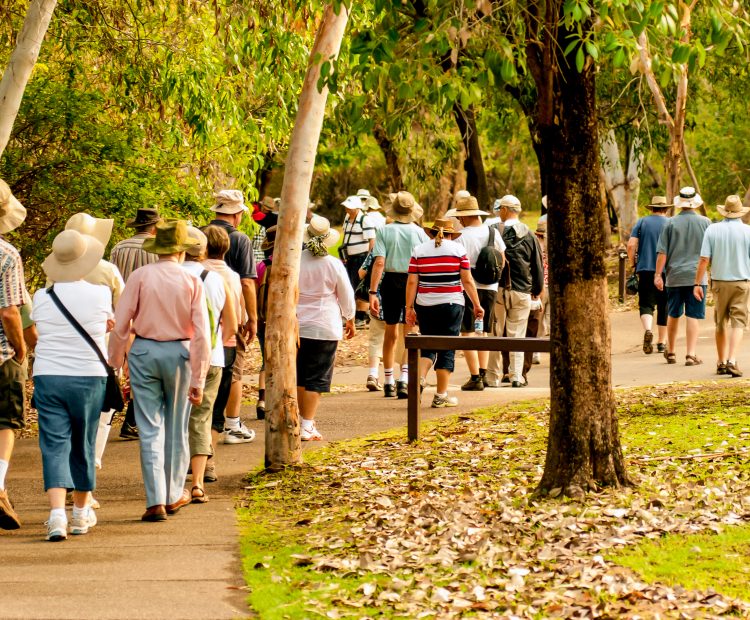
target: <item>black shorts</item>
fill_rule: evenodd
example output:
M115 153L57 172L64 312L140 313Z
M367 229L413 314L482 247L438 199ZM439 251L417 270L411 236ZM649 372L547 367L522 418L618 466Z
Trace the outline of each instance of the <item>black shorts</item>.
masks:
M383 277L380 287L381 304L383 319L387 325L395 325L401 323L405 323L405 311L406 285L409 274L392 272L386 272Z
M484 333L491 333L494 320L494 308L497 295L497 291L477 289L480 305L484 309L483 328ZM464 292L464 299L465 303L461 329L461 333L467 333L474 332L474 308L468 296Z
M345 267L351 284L353 289L356 291L361 279L358 272L368 255L368 252L363 253L351 256L347 256Z
M303 388L308 391L321 393L330 391L338 341L320 340L300 338L296 361L297 375L297 386Z
M657 312L657 326L667 326L667 292L666 287L660 292L654 284L654 278L655 272L651 271L642 271L638 273L638 283L639 315L653 315L655 309Z
M236 357L236 347L229 347L225 346L224 351L225 365L222 369L220 382L213 408L212 417L212 429L220 433L224 431L224 413L229 397L232 383L233 373L233 368Z

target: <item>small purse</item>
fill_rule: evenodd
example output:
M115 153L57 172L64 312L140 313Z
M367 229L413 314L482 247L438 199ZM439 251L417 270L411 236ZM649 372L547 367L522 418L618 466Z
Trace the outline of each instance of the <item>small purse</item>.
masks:
M637 273L633 273L628 278L626 282L625 287L628 293L632 295L638 294L639 288L639 281Z
M81 326L62 303L56 294L53 286L47 289L47 293L63 315L95 352L107 371L107 378L105 396L101 411L106 412L111 410L118 411L122 411L125 405L120 385L114 369L110 366L96 343L89 333Z

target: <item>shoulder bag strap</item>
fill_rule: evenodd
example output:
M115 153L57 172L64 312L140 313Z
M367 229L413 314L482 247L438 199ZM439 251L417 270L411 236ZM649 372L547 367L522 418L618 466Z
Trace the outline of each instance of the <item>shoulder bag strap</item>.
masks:
M487 247L493 248L494 250L494 236L495 232L493 227L489 226L491 227L488 227L489 232L488 239Z
M109 374L113 371L101 351L99 347L91 336L77 321L62 303L54 290L54 285L46 290L53 302L72 326L95 352Z
M205 282L207 276L209 272L209 271L204 269L201 273L200 275L200 279L204 282Z
M355 217L355 218L352 222L347 235L342 245L345 249L348 248L351 237L353 233L353 229L360 220L361 217L363 221L364 215L360 213L359 217Z

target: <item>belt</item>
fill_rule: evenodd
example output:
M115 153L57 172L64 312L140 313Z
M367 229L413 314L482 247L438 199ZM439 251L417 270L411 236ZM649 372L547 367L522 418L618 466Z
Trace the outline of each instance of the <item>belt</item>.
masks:
M191 340L188 338L183 339L165 340L160 340L144 337L136 334L136 338L148 341L160 343L177 342L188 342Z

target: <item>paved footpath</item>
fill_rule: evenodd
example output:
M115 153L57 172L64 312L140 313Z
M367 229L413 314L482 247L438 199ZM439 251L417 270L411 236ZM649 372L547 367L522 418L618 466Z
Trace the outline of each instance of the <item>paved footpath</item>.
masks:
M167 617L181 620L245 618L250 614L245 603L233 499L241 492L243 474L263 464L263 426L248 409L246 422L259 434L252 444L219 446L217 457L219 481L207 487L211 501L204 505L190 505L164 523L144 523L139 520L145 507L136 442L121 442L113 432L98 479L99 523L89 534L55 544L44 542L44 523L48 513L42 482L39 450L35 440L18 441L8 478L9 489L25 527L15 532L0 532L0 619L130 619ZM614 385L621 387L691 380L726 379L714 376L713 324L711 315L704 321L698 350L706 365L690 368L679 363L668 367L661 355L644 356L640 349L641 329L636 312L612 313ZM362 391L324 397L317 424L327 440L334 441L405 426L406 403ZM529 387L522 389L500 388L477 393L457 393L461 402L457 409L435 410L429 409L431 387L423 399L423 420L458 413L481 407L549 395L547 355L543 355L543 364L532 368ZM365 368L341 368L335 373L334 384L363 385L367 372ZM462 360L453 379L459 384L467 377ZM750 354L743 354L738 363L750 371ZM684 360L684 343L678 341L677 360ZM304 446L311 450L328 442Z

